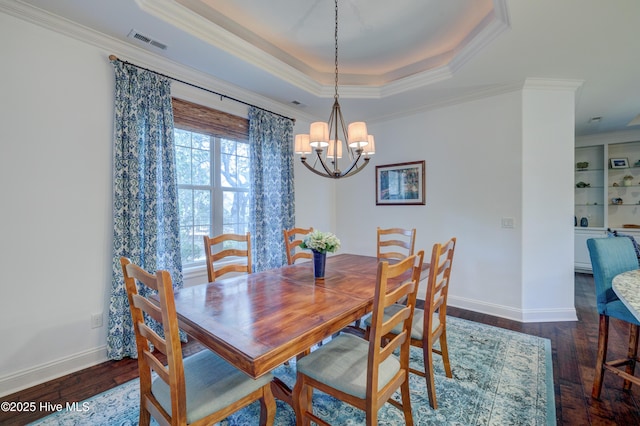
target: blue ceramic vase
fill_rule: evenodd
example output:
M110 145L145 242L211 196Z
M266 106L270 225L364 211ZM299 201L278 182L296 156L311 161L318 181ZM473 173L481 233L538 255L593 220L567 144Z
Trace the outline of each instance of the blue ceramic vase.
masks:
M314 250L313 255L314 277L317 279L324 279L326 258L326 253L322 253Z

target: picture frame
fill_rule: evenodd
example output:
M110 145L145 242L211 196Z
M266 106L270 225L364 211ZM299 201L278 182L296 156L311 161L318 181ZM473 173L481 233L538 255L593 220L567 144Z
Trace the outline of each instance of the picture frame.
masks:
M426 205L425 190L425 160L419 161L380 165L376 166L376 205Z
M610 167L613 169L629 168L628 158L610 158Z

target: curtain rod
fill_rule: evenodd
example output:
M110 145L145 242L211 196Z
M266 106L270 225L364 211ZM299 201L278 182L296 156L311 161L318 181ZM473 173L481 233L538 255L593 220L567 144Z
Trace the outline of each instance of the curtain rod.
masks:
M292 118L286 116L263 108L224 94L184 81L149 69L120 59L114 54L109 55L109 59L113 61L116 60L143 70L151 72L155 74L190 86L219 96L245 105L251 107L255 107L278 116L291 120L295 124L296 120Z

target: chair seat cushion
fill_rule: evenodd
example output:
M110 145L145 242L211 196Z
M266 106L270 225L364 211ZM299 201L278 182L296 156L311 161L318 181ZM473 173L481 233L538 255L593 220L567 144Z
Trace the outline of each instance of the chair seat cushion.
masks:
M412 325L411 336L412 339L421 340L423 339L424 327L424 310L416 308L415 307ZM390 317L405 307L403 305L395 304L387 307L384 312L384 317L383 321L386 321ZM438 315L433 315L432 322L432 329L436 329L439 325L439 319ZM402 323L400 323L390 332L394 334L399 334L402 330ZM370 314L364 321L367 326L371 326L371 318Z
M640 325L640 321L632 314L620 299L608 302L605 306L604 315L620 319L635 325Z
M219 356L208 350L204 350L183 360L184 366L186 389L187 421L190 423L228 406L236 401L258 389L271 381L274 376L270 373L255 380L233 366ZM171 402L169 386L157 376L152 385L152 392L163 408L171 415Z
M341 334L301 359L297 363L297 371L333 388L362 399L366 398L367 378L367 367L369 342L359 337L349 334ZM382 389L394 376L400 369L400 361L392 354L380 364L378 389Z

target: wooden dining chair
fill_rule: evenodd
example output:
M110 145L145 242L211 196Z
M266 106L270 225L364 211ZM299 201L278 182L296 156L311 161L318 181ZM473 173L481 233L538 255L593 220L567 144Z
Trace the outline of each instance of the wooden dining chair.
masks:
M267 374L254 380L212 352L207 349L183 359L174 296L170 274L166 271L158 271L151 275L125 257L120 258L132 317L137 347L140 385L140 406L139 425L149 425L151 416L161 425L208 425L219 421L259 399L261 407L260 425L270 425L274 423L276 406L271 389L272 373ZM159 307L138 293L136 281L141 285L157 291L160 302ZM163 327L164 338L159 336L148 322L148 318L152 318ZM158 356L158 351L165 355L168 363L164 364ZM153 378L152 371L158 376Z
M299 259L312 259L312 253L298 249L303 240L303 236L313 232L313 227L307 228L301 228L295 227L295 228L283 230L287 260L288 264L291 265L295 263Z
M313 413L313 390L316 389L354 406L366 412L366 425L377 425L377 413L386 401L403 411L406 425L413 425L409 389L408 375L410 342L409 337L415 304L408 303L394 315L389 317L384 316L384 309L402 299L415 301L424 252L418 254L392 265L385 261L378 262L376 286L373 305L371 333L369 340L344 332L297 362L297 377L293 392L293 403L298 424L309 425L311 420L320 424L328 424ZM395 327L399 327L402 331L382 346L382 337ZM389 286L389 280L405 274L406 278L400 285ZM395 401L391 397L399 387L401 391L401 402ZM399 348L398 358L393 352Z
M250 233L248 231L245 235L231 233L223 234L210 238L205 235L203 238L207 265L208 281L213 282L219 277L227 273L236 272L252 274L252 266L251 243ZM217 269L215 263L223 260L227 261L220 265ZM214 251L219 244L223 245L218 251Z
M612 286L612 280L617 274L639 268L638 259L632 242L625 237L587 239L587 245L591 260L596 291L596 303L599 316L599 327L597 356L594 379L592 390L592 398L600 399L605 370L624 378L623 388L628 391L633 383L640 384L640 378L634 376L634 369L636 362L640 362L637 351L640 323L613 291ZM616 318L629 325L629 340L627 356L617 360L607 361L609 322L610 317ZM622 367L626 367L623 371Z
M377 230L377 255L378 259L394 259L399 260L414 254L416 229L391 228L385 229L378 227Z
M453 238L443 244L438 243L434 244L428 273L427 287L424 310L416 308L415 312L410 341L412 346L422 348L423 354L424 371L412 368L409 372L425 377L429 402L433 409L437 409L437 404L433 365L433 353L442 356L446 377L452 378L452 372L450 364L446 334L446 312L449 282L456 242L456 238ZM387 309L386 315L393 315L400 308L394 305ZM370 317L365 320L366 327L365 336L370 333ZM388 337L395 336L400 330L396 328L389 333ZM439 349L434 347L435 342L439 342ZM425 329L431 331L425 333Z

